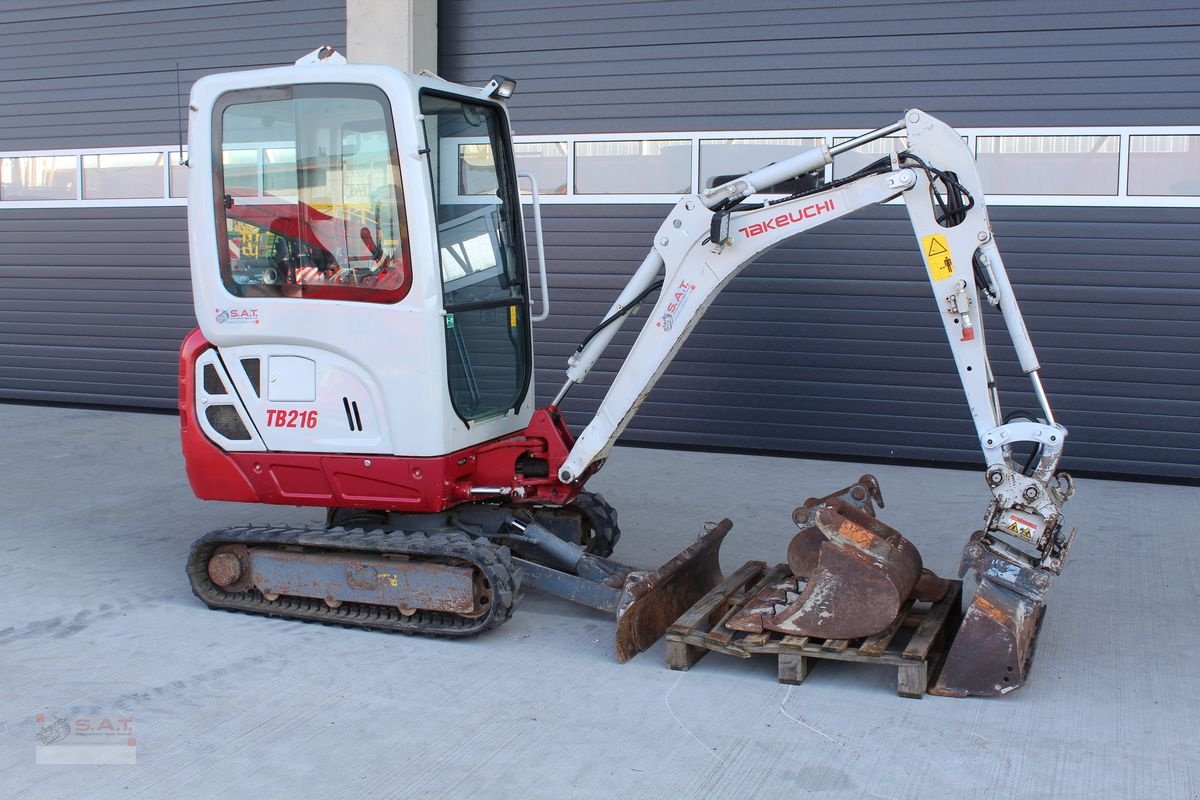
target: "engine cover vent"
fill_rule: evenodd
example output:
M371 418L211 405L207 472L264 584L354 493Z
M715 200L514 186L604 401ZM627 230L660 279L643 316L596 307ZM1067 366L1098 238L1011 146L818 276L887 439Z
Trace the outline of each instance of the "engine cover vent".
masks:
M206 364L203 368L203 387L205 392L210 395L222 395L229 394L216 370L214 364Z
M240 441L250 440L252 438L242 421L236 408L231 405L210 405L205 410L205 415L208 421L216 431L229 440Z

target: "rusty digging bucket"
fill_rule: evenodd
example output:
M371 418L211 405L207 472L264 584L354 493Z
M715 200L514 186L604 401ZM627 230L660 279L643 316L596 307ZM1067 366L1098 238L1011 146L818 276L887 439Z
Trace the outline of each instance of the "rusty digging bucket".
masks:
M997 544L982 529L973 534L963 552L960 576L972 571L978 578L978 586L939 674L929 690L931 694L958 697L1004 695L1022 686L1027 680L1046 607L1044 598L1057 572L1033 563L1027 563ZM1061 542L1059 569L1075 536L1073 531Z
M875 517L875 506L884 506L876 478L864 474L858 482L821 498L810 498L792 514L800 530L788 545L788 565L795 578L764 586L725 624L730 629L758 633L765 631L826 639L849 640L874 636L893 624L908 600L935 603L943 598L952 583L923 568L920 554L911 541ZM994 696L1009 693L1026 682L1045 608L1043 598L1056 571L1023 558L992 540L984 531L976 531L964 549L959 577L971 571L978 576L979 586L964 616L956 610L951 613L947 655L928 692L946 696ZM1074 531L1059 544L1060 560L1064 558L1074 536ZM666 618L677 614L673 607Z
M788 548L788 564L795 576L808 579L800 595L765 596L749 610L758 616L743 623L788 634L850 640L873 635L889 627L908 598L934 603L944 595L950 583L923 568L917 548L894 529L875 518L873 502L883 505L876 480L867 474L857 483L823 498L807 500L792 516L800 528ZM949 631L950 645L943 664L929 690L932 694L957 697L1002 695L1021 687L1027 680L1045 608L1044 597L1056 572L1023 558L992 540L984 531L976 531L964 549L959 576L972 572L978 576L978 588L957 629ZM1061 560L1066 557L1074 532L1060 544Z
M998 696L1012 691L1025 684L1032 662L1034 648L1045 610L1045 603L1024 597L985 578L981 580L940 672L929 690L930 694L958 697Z
M623 663L654 644L679 617L723 580L719 560L720 548L733 523L726 518L705 533L695 542L655 571L632 571L625 578L616 612L617 624L615 639L618 660Z
M885 505L876 478L864 474L858 482L820 498L810 498L794 512L793 519L800 528L788 547L788 564L793 575L803 581L801 585L767 587L727 624L734 629L759 632L764 630L828 639L855 639L875 635L892 625L908 598L932 602L942 599L950 584L922 567L921 557L915 546L894 529L875 518L875 506Z
M794 575L808 579L805 588L796 600L764 621L764 627L787 634L835 639L853 639L877 634L893 622L905 601L912 596L923 576L922 561L917 548L897 531L844 499L834 497L807 509L809 522L793 539L788 549L788 563ZM927 572L920 595L926 595L940 579ZM937 594L944 594L945 584L941 581Z

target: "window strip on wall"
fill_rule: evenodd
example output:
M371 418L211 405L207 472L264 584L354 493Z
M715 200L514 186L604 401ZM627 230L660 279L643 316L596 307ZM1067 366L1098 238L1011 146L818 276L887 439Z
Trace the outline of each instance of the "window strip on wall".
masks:
M1164 207L1200 207L1200 127L1113 127L1099 128L1021 128L959 129L978 162L989 205ZM514 137L518 170L535 174L543 201L549 204L663 204L824 142L829 147L865 132L860 130L720 131ZM185 206L187 174L178 147L163 146L0 153L0 207ZM262 197L290 190L279 182L275 167L289 155L265 146L227 155L226 172L247 197ZM839 157L821 178L839 178L904 145L904 137L895 135ZM463 175L469 174L478 145L465 140L459 150ZM798 182L772 188L781 193L797 191ZM529 196L528 181L522 181L522 194Z

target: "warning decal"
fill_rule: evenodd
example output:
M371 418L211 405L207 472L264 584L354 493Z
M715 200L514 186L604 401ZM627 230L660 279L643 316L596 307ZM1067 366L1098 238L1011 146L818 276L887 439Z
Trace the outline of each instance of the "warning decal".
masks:
M941 234L934 234L924 237L921 241L923 254L932 280L939 281L950 277L954 274L954 269L946 238Z

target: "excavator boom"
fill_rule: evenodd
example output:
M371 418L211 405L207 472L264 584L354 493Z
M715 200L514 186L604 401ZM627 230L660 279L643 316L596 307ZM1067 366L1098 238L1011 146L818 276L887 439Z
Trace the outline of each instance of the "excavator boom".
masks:
M1074 533L1064 531L1061 508L1074 489L1069 475L1056 471L1068 431L1056 422L1039 377L1040 366L995 241L975 160L956 131L920 109L911 109L902 120L829 150L822 146L679 201L658 230L652 249L608 314L607 325L572 357L558 402L586 376L631 309L660 279L662 291L591 423L583 430L558 471L565 484L585 478L604 458L717 295L741 270L781 243L855 211L902 196L983 453L992 500L985 515L986 525L965 547L961 572L974 571L982 585L935 691L947 694L993 694L1009 691L1024 682L1044 604L1044 593L1064 562ZM845 179L773 202L747 203L762 188L821 168L838 154L903 130L908 148ZM1038 406L1038 412L1006 417L1001 409L998 384L988 359L981 303L997 307ZM1023 450L1033 450L1029 462L1018 463ZM854 581L842 580L847 592L855 592Z

